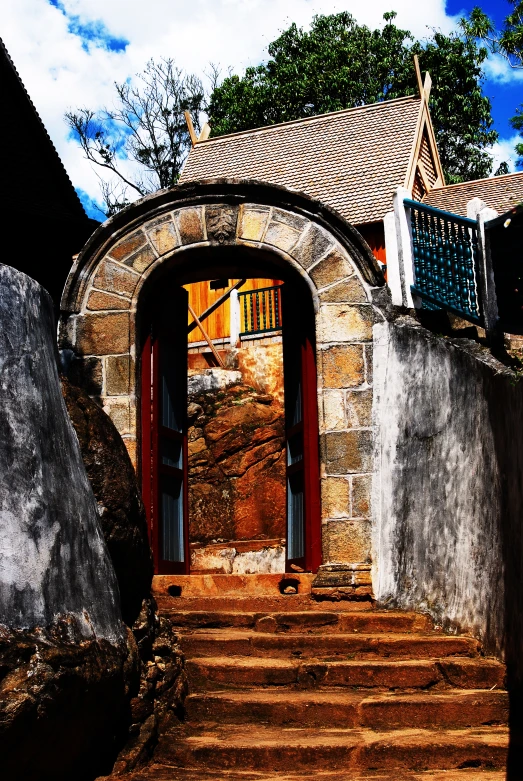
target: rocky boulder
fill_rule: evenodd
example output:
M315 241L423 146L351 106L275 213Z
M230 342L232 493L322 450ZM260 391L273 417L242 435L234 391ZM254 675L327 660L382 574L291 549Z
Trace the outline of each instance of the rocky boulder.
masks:
M149 597L153 571L152 556L148 540L146 516L134 469L121 436L107 414L85 392L62 377L62 389L67 409L78 438L87 474L97 501L101 527L118 580L122 616L127 626L132 626L141 611L143 600Z
M98 509L63 400L57 370L53 306L49 295L33 280L7 266L0 266L0 531L0 775L4 781L60 781L88 779L111 763L128 724L131 697L138 684L138 655L135 640L122 622L116 577L99 524Z
M191 542L202 542L280 538L285 537L285 480L284 413L282 404L271 395L258 393L252 387L236 382L217 389L199 389L189 394L189 474L190 536Z

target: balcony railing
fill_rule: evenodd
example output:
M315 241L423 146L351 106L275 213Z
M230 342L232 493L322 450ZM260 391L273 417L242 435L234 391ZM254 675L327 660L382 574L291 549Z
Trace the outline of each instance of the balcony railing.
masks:
M240 312L240 336L273 332L282 328L281 296L281 286L263 288L238 293L238 297Z
M446 309L471 322L482 325L483 321L480 302L479 277L478 227L476 221L434 208L405 198L404 205L410 211L415 281L411 291L422 300L423 308L432 309Z

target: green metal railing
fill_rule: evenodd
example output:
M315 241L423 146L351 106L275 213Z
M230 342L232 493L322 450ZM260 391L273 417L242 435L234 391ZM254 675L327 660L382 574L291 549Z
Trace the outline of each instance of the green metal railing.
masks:
M410 210L414 263L415 281L411 291L421 299L423 308L435 310L446 309L471 322L482 325L483 319L481 310L479 290L479 260L477 226L476 221L422 204L405 198L404 205Z
M281 300L281 286L263 288L238 293L240 309L240 336L261 333L268 333L281 329L282 325Z

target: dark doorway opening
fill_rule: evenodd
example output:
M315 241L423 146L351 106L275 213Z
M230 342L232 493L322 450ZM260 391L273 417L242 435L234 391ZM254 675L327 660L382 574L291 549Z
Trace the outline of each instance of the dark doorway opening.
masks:
M304 282L293 271L279 267L264 257L251 264L248 258L238 258L238 253L229 253L206 264L210 258L194 257L191 267L173 269L165 268L149 282L141 298L138 315L141 334L141 464L143 495L149 522L149 529L157 574L189 574L191 567L189 488L189 421L187 409L188 342L187 335L188 295L183 286L195 282L260 277L279 278L282 282L278 300L283 358L285 423L282 427L285 443L283 487L286 496L281 527L285 530L285 572L316 571L321 561L321 537L316 364L315 359L314 316L310 291ZM263 502L263 490L258 501ZM253 438L257 428L253 424Z

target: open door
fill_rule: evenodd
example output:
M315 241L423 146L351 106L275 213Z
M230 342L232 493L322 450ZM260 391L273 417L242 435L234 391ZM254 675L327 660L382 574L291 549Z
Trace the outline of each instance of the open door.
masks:
M184 574L189 572L190 561L188 531L188 487L187 483L188 465L187 442L187 328L188 294L183 288L171 288L162 295L162 300L155 299L155 309L142 351L142 491L147 513L150 538L154 558L155 572L159 574Z
M290 572L302 570L315 572L321 563L321 523L319 469L319 443L317 397L317 381L314 334L314 316L285 285L282 293L284 376L285 394L287 509L286 570Z

